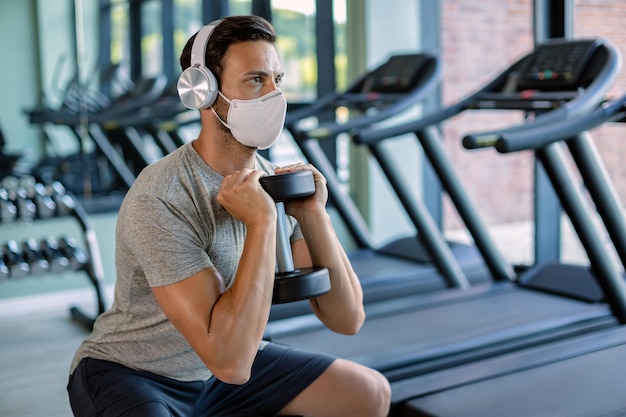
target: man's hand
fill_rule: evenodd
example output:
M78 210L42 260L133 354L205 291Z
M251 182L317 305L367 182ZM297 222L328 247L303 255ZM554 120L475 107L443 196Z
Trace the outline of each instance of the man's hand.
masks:
M243 169L225 177L221 187L217 196L217 200L229 213L234 218L249 226L255 225L259 222L266 224L271 221L275 222L276 214L275 204L272 199L265 191L260 184L259 179L266 173L257 170Z
M326 179L313 165L297 163L292 165L275 169L276 174L306 170L312 171L314 178L316 192L314 194L308 197L300 198L295 200L287 201L285 209L287 213L300 221L307 212L314 212L325 211L328 198L328 191L326 185Z

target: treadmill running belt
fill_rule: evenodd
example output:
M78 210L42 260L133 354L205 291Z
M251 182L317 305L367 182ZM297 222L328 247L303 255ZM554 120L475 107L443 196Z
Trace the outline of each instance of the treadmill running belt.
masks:
M346 336L334 333L323 327L311 328L306 326L296 327L290 332L279 332L272 338L272 322L268 327L269 338L277 342L323 352L350 359L371 367L384 371L420 361L428 360L465 351L514 341L548 332L560 328L609 319L614 325L608 306L601 304L592 304L519 288L511 288L505 291L491 291L481 297L469 297L465 300L423 308L407 305L402 311L372 312L376 305L366 306L368 318L358 334L353 336Z
M622 366L626 355L626 344L617 346L520 372L478 382L409 401L402 412L401 417L436 416L445 416L482 417L497 416L518 417L565 416L569 417L616 416L626 415L626 366Z

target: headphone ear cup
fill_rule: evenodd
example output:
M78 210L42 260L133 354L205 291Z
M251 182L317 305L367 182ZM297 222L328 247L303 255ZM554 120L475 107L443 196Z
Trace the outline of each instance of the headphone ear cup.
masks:
M190 109L202 109L210 107L214 102L216 98L218 89L217 85L217 81L215 77L209 69L200 65L195 65L184 70L178 80L177 87L179 97L184 106Z

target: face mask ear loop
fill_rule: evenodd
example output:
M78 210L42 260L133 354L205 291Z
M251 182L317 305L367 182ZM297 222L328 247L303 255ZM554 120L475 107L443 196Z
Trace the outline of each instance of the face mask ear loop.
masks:
M218 115L214 108L215 102L210 108L210 109L217 118L222 124L225 127L230 130L232 130L232 127ZM231 105L231 101L228 99L218 90L218 94L226 101Z
M232 127L222 119L221 118L214 109L213 106L210 109L216 117L221 123L222 125L230 130L232 130Z

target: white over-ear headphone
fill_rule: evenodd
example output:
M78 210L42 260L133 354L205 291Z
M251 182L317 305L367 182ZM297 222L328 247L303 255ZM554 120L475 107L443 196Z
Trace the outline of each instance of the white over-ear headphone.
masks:
M191 54L191 64L180 76L177 84L177 88L180 100L188 109L202 109L210 107L216 99L218 88L216 77L212 73L206 66L205 59L206 50L211 34L221 21L219 20L202 27L195 37L192 47Z

